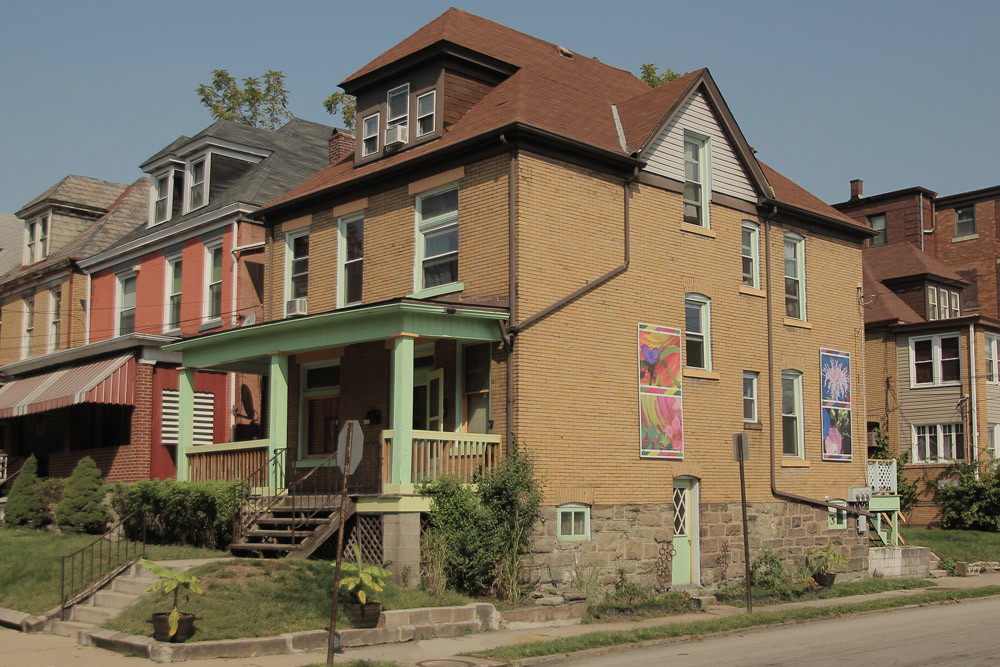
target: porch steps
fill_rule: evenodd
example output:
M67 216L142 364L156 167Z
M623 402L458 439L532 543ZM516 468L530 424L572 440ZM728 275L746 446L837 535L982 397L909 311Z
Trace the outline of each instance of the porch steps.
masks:
M256 555L262 557L308 557L327 541L340 528L340 495L321 495L317 496L300 496L293 510L291 499L285 498L256 519L240 540L229 547L233 555ZM345 508L345 520L354 514L355 503L349 500Z

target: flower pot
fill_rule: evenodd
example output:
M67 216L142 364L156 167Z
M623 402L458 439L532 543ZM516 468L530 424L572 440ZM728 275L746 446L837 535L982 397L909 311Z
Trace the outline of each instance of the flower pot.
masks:
M355 628L373 628L377 626L382 610L382 602L371 602L364 604L345 604L344 609L345 613Z
M836 574L829 572L818 572L813 577L817 584L825 588L831 587L835 583Z
M178 622L177 632L171 637L169 626L169 612L155 613L152 616L154 631L154 640L175 643L180 643L184 642L192 636L194 632L194 625L195 615L188 613L181 613Z

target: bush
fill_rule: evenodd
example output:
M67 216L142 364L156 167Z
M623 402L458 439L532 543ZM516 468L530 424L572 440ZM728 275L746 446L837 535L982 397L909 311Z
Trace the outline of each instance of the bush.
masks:
M117 483L112 491L111 506L120 518L138 510L143 510L147 521L146 538L149 543L178 544L223 549L231 542L233 518L237 508L235 495L242 482L182 482L168 480L145 480L132 483ZM142 524L137 519L126 523L126 533L130 539L141 539Z
M80 460L66 483L57 508L57 520L61 530L71 532L80 531L92 534L99 534L103 533L110 518L110 513L102 503L105 495L100 471L92 458L87 456Z
M1000 474L995 466L986 466L980 469L977 463L955 461L948 470L947 479L934 482L938 499L942 505L942 514L941 527L948 529L963 529L996 532L1000 529Z
M422 491L432 498L429 532L443 545L447 558L445 569L447 580L456 590L472 595L481 595L491 587L497 555L495 533L489 513L479 500L474 490L455 478L443 478L422 486Z
M47 513L39 492L39 481L37 475L37 458L32 454L25 462L10 491L5 508L4 520L7 524L24 526L30 523L37 528L42 527L46 521Z

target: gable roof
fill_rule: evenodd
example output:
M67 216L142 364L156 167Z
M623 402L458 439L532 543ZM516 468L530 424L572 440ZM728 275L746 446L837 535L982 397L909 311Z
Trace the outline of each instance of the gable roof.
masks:
M953 270L908 242L903 242L865 248L863 252L864 264L870 268L875 279L882 282L911 278L926 277L936 278L942 281L963 286L970 284Z
M29 216L42 206L59 205L85 209L98 213L107 209L126 189L128 185L75 175L68 175L29 202L17 212L17 216L23 219Z
M757 161L773 190L775 200L780 203L808 213L821 216L863 233L868 236L876 234L866 225L861 224L837 210L766 164L758 159Z
M876 278L869 261L863 256L863 293L866 304L864 311L864 320L866 325L883 324L903 324L923 322L923 318L893 292Z

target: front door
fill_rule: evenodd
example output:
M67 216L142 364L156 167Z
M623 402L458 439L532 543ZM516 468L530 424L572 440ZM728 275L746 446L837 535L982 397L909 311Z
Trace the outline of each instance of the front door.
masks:
M428 373L427 380L426 409L426 430L433 431L444 431L443 415L444 395L444 369L440 368Z
M338 397L334 396L307 397L306 416L307 420L305 457L323 458L335 452L337 444L337 429L339 424Z
M674 554L672 558L671 577L672 586L684 585L693 583L693 567L694 559L693 538L692 534L694 529L693 490L693 480L685 479L674 479L673 484L674 529L673 544Z

